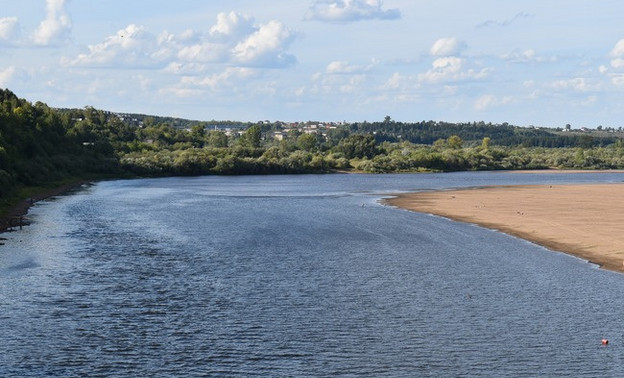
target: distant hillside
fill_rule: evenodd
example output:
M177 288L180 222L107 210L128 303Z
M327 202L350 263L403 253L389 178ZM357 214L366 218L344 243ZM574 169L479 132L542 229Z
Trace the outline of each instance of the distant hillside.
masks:
M219 120L202 121L173 117L150 115L135 113L127 113L101 110L101 111L107 118L115 117L124 123L132 126L139 127L161 125L165 125L179 129L190 129L194 126L198 125L210 128L216 127L221 128L229 127L232 128L248 128L252 123L226 120L227 121ZM79 119L85 109L91 109L91 107L87 107L80 109L55 108L60 114L68 114L74 119Z
M457 135L468 143L480 143L484 137L490 138L492 144L503 146L545 147L553 148L564 147L581 147L604 146L614 143L618 140L624 138L624 131L612 129L606 130L569 130L561 129L513 126L506 123L500 124L494 124L482 122L462 123L455 123L428 121L413 123L396 122L386 117L385 122L371 122L355 123L350 126L350 133L374 133L379 142L387 141L392 142L407 141L418 144L432 144L439 139L445 139L453 135Z

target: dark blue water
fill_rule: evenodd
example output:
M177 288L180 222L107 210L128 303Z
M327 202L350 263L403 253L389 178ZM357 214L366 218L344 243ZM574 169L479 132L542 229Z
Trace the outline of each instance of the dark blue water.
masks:
M503 184L594 182L622 182L624 174L560 174L458 173L427 175L345 175L178 178L101 182L68 196L37 204L31 211L33 226L5 235L9 240L0 249L0 376L480 376L624 376L624 332L620 316L624 311L624 275L601 270L586 262L491 230L377 204L379 198L392 192ZM600 345L603 337L611 340L607 347Z

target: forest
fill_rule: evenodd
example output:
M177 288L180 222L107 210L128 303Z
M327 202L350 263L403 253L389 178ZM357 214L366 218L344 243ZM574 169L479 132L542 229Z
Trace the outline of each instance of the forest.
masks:
M451 123L428 121L413 123L395 122L388 115L383 121L333 124L310 122L287 124L280 122L194 121L135 114L119 114L88 107L80 109L54 109L41 102L30 103L7 89L0 91L0 201L13 201L27 188L43 187L83 179L196 175L290 174L307 173L353 172L383 173L394 172L432 172L471 170L564 169L609 169L624 168L624 134L619 130L581 131L567 128L552 129L477 122L465 123Z

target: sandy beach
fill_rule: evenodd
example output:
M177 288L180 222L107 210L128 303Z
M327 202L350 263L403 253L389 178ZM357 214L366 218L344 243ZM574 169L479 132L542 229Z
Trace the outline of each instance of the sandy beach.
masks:
M504 186L444 191L401 194L394 198L386 200L387 204L411 210L443 216L455 220L476 224L522 238L556 251L568 253L590 261L610 270L624 272L624 184L609 184L542 185L534 186Z

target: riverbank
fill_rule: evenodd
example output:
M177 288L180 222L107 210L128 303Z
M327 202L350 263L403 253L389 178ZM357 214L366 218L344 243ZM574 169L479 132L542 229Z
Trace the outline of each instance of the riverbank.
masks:
M476 224L522 238L556 251L572 254L597 264L606 269L624 273L624 234L621 229L624 222L624 201L619 200L624 196L624 183L604 184L546 185L490 187L443 191L400 194L395 198L384 200L390 205L415 211L433 214L464 222Z
M17 201L0 214L0 233L12 230L28 224L29 222L27 215L30 208L32 206L39 201L67 193L89 182L84 180L78 180L53 187L32 189L32 193L28 195L26 199Z

